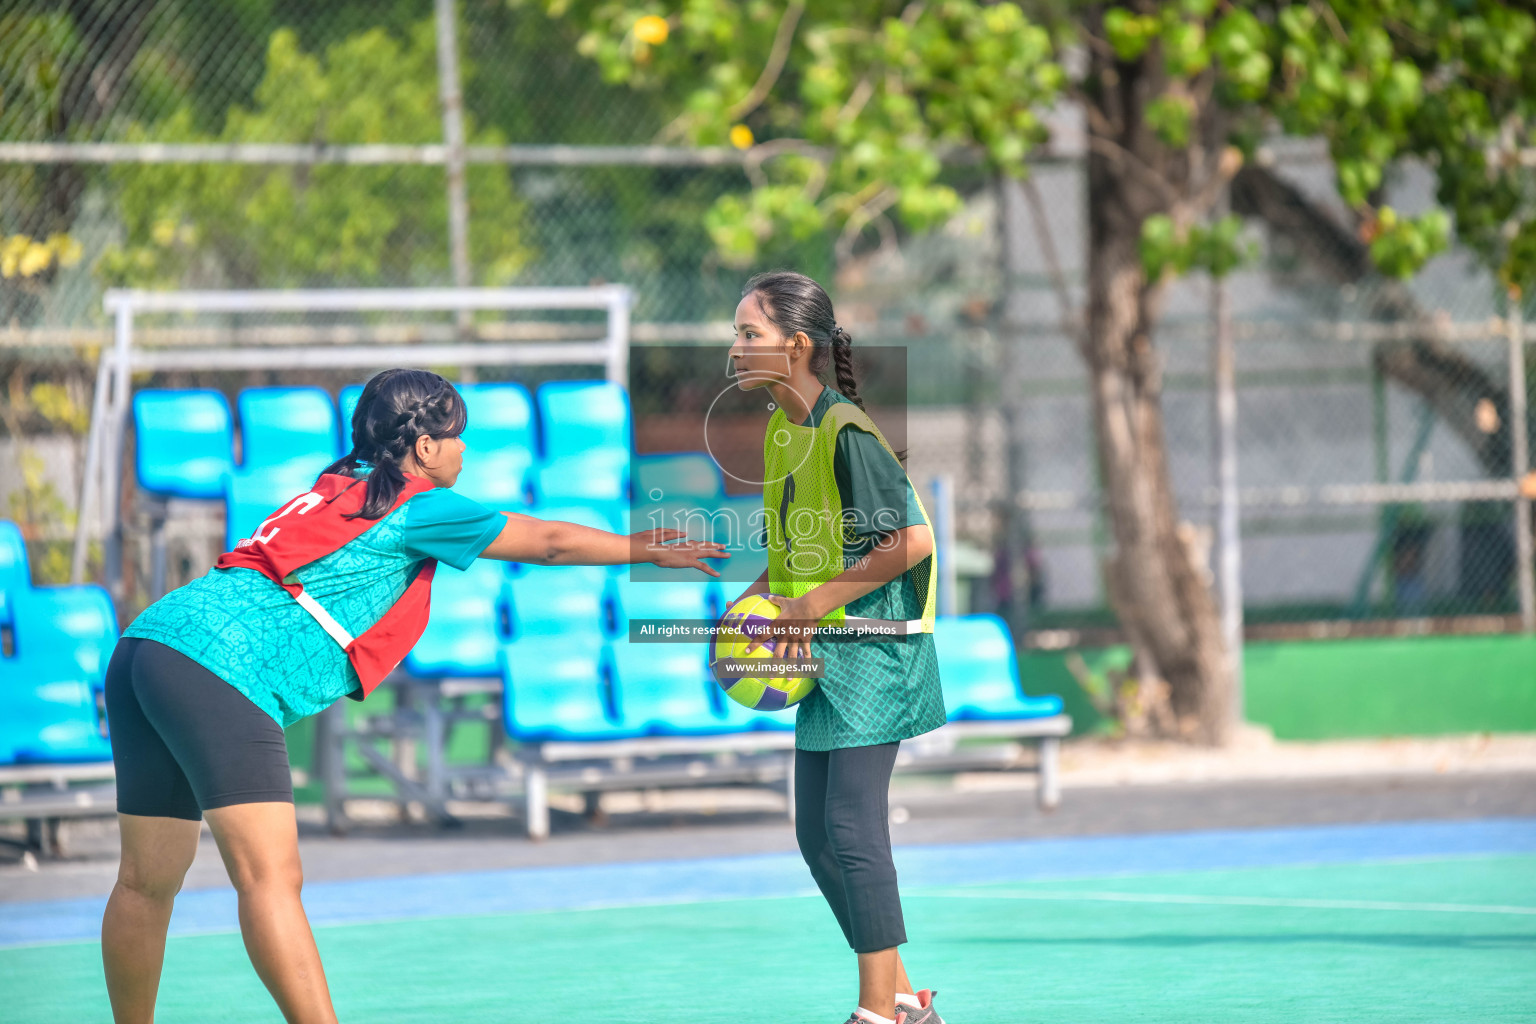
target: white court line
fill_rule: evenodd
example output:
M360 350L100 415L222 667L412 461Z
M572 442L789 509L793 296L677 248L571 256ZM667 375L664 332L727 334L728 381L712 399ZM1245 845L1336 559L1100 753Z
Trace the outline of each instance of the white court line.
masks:
M1536 906L1396 902L1384 901L1171 894L1059 890L930 890L908 892L905 896L978 899L1010 899L1056 901L1088 901L1163 904L1324 909L1528 915L1536 915Z

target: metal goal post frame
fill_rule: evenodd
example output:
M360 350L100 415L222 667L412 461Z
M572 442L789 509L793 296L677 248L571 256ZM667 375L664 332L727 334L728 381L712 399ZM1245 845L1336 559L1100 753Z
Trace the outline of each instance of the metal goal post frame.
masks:
M114 324L113 345L100 352L78 504L70 578L77 583L83 578L93 505L97 507L98 533L106 542L106 581L114 599L122 598L120 498L132 374L135 370L375 367L381 365L603 365L608 381L627 383L633 290L623 284L582 287L321 289L169 291L107 290L102 305ZM603 339L538 342L306 346L263 345L259 348L144 349L136 344L134 326L137 315L168 313L451 312L472 311L583 310L606 311L606 331Z

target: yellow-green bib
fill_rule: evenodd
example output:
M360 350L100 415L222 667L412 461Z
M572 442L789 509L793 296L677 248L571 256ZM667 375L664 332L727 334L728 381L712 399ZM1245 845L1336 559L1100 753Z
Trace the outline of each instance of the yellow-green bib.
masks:
M857 404L836 402L826 409L817 427L794 424L779 407L770 418L764 440L765 500L770 592L795 598L843 573L843 508L835 477L834 460L839 431L853 425L872 433L894 460L898 457L870 418ZM923 605L922 632L933 633L935 612L936 551L910 570ZM844 608L839 606L820 621L821 625L843 625L845 618ZM932 526L920 497L916 498L926 526Z

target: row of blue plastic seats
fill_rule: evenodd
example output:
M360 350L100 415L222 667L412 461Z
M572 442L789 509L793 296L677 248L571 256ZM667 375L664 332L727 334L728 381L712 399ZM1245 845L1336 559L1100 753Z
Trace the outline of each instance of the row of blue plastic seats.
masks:
M216 499L232 492L237 501L248 477L257 488L267 488L272 473L295 479L312 476L350 448L350 420L362 387L353 385L340 392L340 411L325 390L313 387L252 388L241 392L237 401L243 457L237 468L234 458L234 421L223 393L210 390L145 390L134 396L137 480L144 490L165 497ZM517 383L472 384L460 386L467 408L465 493L493 507L506 508L525 504L530 491L544 501L618 501L627 497L632 425L627 395L620 385L601 381L548 382L538 389L537 400ZM651 465L643 488L661 487L669 497L712 496L722 493L723 480L713 461L698 453L691 459Z
M528 637L497 645L504 684L504 720L508 736L523 741L590 741L656 735L703 735L793 727L794 713L763 714L749 710L723 697L709 674L704 644L607 642L599 634L569 634ZM1063 706L1060 696L1029 697L1022 691L1014 649L1003 621L992 614L937 619L935 633L947 721L1034 719L1058 715Z
M509 735L521 739L596 739L655 734L716 733L791 726L793 715L758 715L722 698L708 673L706 646L698 643L631 643L624 639L629 618L716 618L728 593L716 579L634 579L625 567L507 567L485 560L464 574L445 568L435 586L432 622L406 667L421 676L501 674L507 683L504 710ZM101 718L100 689L118 629L110 597L97 586L33 587L20 532L12 523L0 522L0 630L7 636L0 653L0 763L101 760L111 757ZM1003 623L993 615L939 619L935 635L948 717L952 720L1042 717L1061 712L1059 697L1027 697L1020 686L1016 656Z
M100 696L107 663L119 634L112 601L104 589L94 585L34 587L22 535L15 523L0 521L0 764L101 761L112 757L103 722Z

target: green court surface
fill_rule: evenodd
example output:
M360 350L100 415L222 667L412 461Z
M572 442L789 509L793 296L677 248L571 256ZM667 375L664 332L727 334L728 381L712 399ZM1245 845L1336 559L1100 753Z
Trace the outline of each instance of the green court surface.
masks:
M912 888L905 898L910 945L903 949L915 982L940 989L939 1008L951 1024L1034 1022L1480 1022L1536 1021L1536 855L1511 855L1135 875L976 887ZM677 1024L754 1020L841 1024L855 1002L854 962L819 897L780 898L424 919L317 929L339 1015L346 1022L563 1022L615 1020ZM161 1022L276 1022L280 1017L255 977L237 934L172 937L157 1019ZM0 1021L85 1023L110 1021L96 943L74 942L0 950Z

